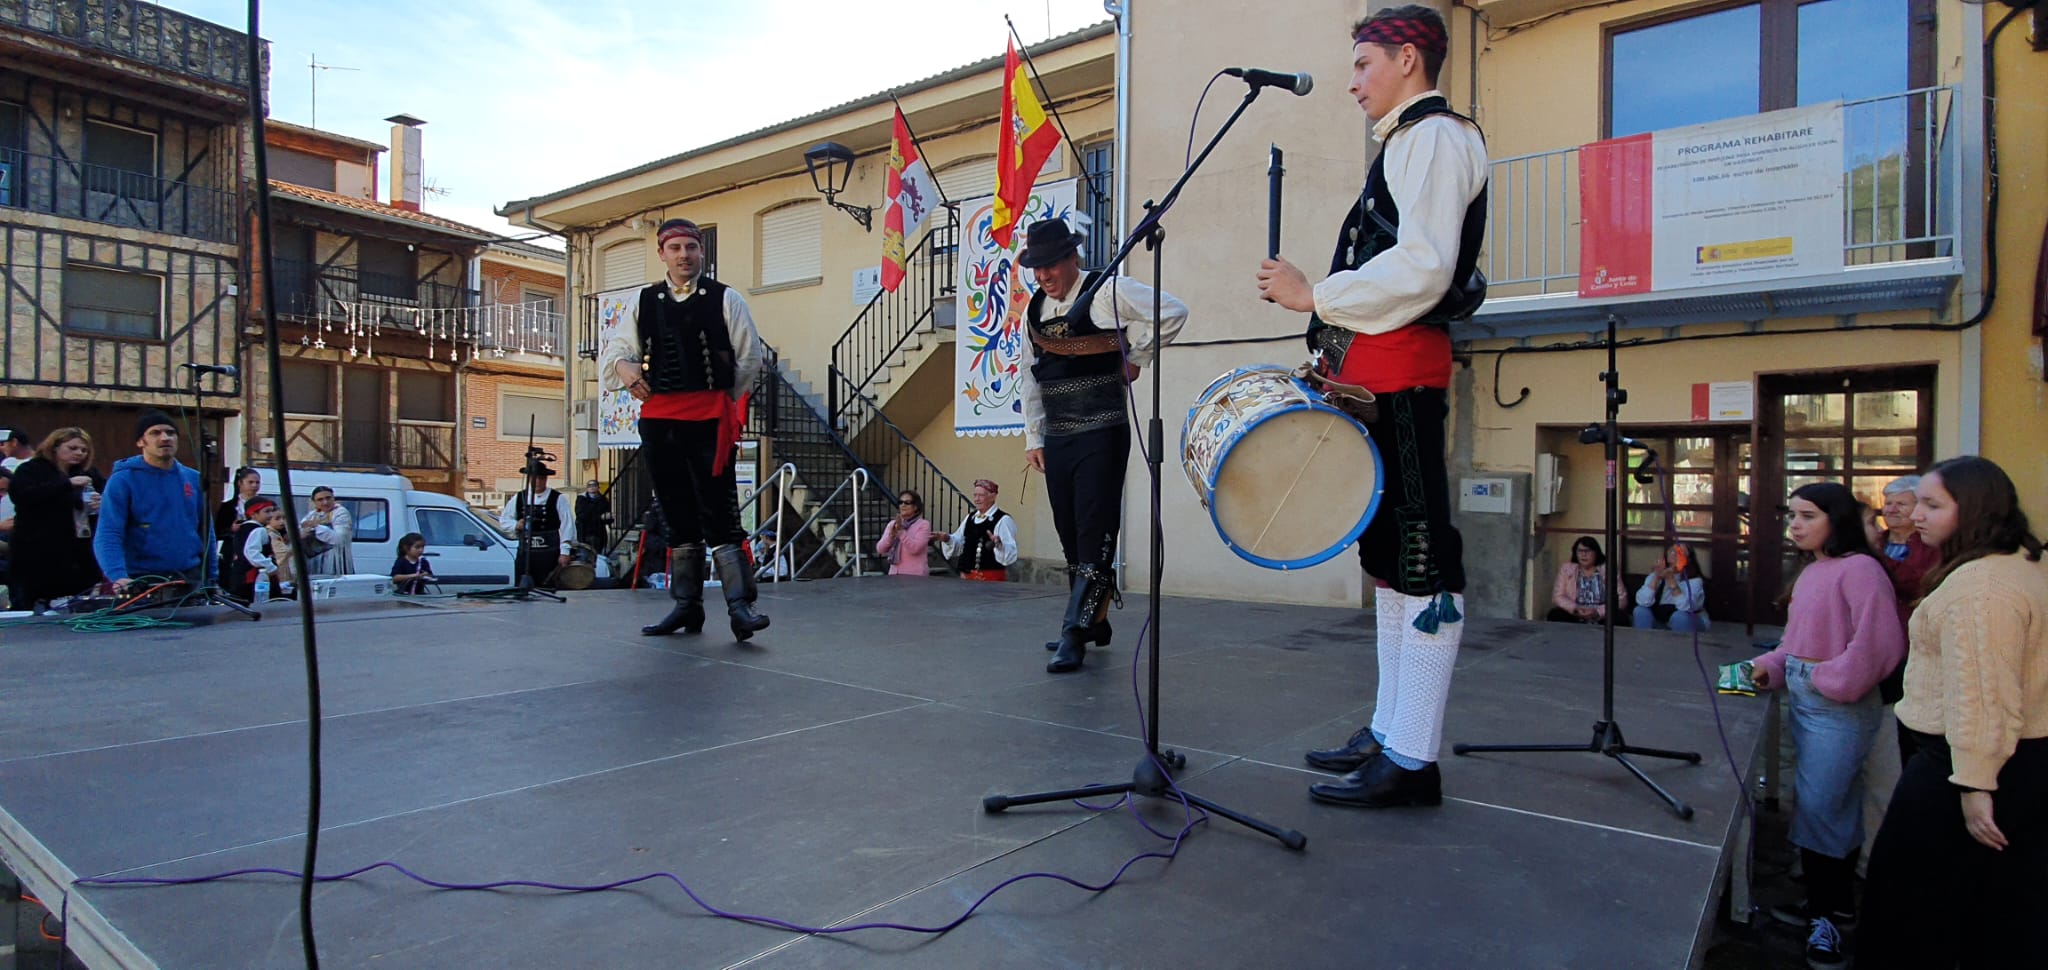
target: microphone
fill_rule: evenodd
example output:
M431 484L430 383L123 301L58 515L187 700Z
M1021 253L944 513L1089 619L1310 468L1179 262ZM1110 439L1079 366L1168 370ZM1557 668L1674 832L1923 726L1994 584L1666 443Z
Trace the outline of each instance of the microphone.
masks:
M202 374L209 373L233 378L239 376L239 368L233 365L215 365L191 363L185 363L180 366Z
M1305 72L1295 73L1284 73L1252 68L1233 68L1224 69L1224 74L1245 80L1251 88L1274 87L1285 89L1298 96L1306 95L1312 90L1313 80L1310 74Z

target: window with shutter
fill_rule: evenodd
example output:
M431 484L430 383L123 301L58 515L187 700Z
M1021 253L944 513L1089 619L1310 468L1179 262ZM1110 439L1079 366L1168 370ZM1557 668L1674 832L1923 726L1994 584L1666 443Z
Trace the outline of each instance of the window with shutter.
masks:
M610 245L600 254L600 272L601 290L608 291L639 286L647 282L646 260L648 245L636 239Z
M770 210L759 215L759 286L769 286L820 280L822 276L821 218L823 202L805 200Z
M955 202L965 202L994 194L996 175L996 159L993 155L980 158L957 161L943 167L937 171L936 178L946 197Z

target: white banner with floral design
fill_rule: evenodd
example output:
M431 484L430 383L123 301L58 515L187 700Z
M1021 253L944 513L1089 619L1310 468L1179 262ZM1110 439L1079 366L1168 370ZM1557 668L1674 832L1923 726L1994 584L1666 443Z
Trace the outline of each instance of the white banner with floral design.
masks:
M957 299L955 432L960 436L1020 435L1024 428L1023 408L1017 389L1024 339L1024 313L1035 287L1030 273L1016 266L1015 257L1023 247L1030 224L1044 218L1058 218L1075 225L1077 180L1070 179L1036 186L1007 248L998 246L991 236L993 196L964 202Z
M601 382L598 400L598 443L600 448L637 448L641 444L637 429L640 406L625 390L603 391ZM600 348L607 346L616 335L632 302L643 287L635 286L597 294L598 339Z

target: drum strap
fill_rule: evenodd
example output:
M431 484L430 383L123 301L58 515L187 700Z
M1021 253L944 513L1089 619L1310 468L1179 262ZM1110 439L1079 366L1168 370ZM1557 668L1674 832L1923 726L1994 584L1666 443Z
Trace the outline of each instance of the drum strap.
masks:
M1338 382L1320 371L1314 364L1310 363L1297 368L1294 373L1296 377L1309 383L1322 393L1327 403L1367 424L1372 424L1377 420L1378 412L1376 396L1362 386Z
M1026 329L1035 345L1043 351L1067 356L1084 356L1109 353L1122 353L1121 336L1115 332L1100 333L1087 336L1063 338L1043 335L1034 328L1027 327Z

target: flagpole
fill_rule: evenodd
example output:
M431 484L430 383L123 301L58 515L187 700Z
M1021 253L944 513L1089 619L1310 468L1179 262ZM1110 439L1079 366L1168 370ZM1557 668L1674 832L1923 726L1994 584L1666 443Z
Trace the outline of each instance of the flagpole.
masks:
M903 117L905 130L909 135L920 157L925 163L928 175L940 197L942 205L951 210L955 206L947 196L936 174L936 170L930 156L908 120L907 113L892 90L888 94L897 112Z
M1092 196L1096 202L1108 202L1107 196L1095 186L1094 179L1087 171L1086 159L1081 153L1079 147L1070 136L1058 111L1055 102L1030 56L1027 44L1023 41L1006 12L1004 20L1023 57L1025 65L1036 83L1045 106L1052 116L1070 150L1076 157L1078 169ZM1122 137L1123 133L1119 132L1116 137Z

